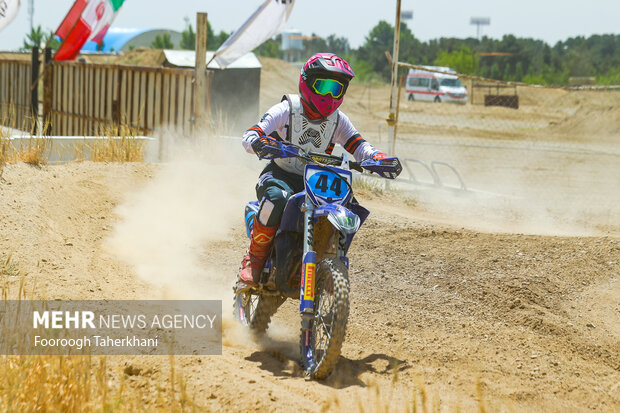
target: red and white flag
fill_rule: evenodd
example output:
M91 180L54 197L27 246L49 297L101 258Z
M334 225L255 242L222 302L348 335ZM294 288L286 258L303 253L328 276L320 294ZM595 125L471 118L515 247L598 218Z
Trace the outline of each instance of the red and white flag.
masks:
M84 44L89 40L94 40L100 43L121 6L125 0L76 0L69 12L57 30L56 35L61 38L62 43L54 58L56 60L75 60Z

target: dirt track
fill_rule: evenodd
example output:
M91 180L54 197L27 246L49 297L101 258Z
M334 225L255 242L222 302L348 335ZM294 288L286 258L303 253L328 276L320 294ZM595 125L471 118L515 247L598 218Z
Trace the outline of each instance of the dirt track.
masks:
M473 204L447 193L438 199L419 190L408 196L362 189L357 195L373 213L351 247L351 314L343 352L335 373L325 382L305 381L298 366L296 302L283 305L265 342L255 343L233 322L225 322L223 356L178 357L176 363L186 378L189 393L206 409L225 411L322 411L406 411L414 398L445 411L478 411L482 403L489 411L620 411L620 235L617 203L601 203L608 214L598 226L571 225L573 236L543 236L514 225L517 213L486 215L484 209L471 211L472 204L487 206L487 198L477 197ZM165 285L189 283L194 297L214 289L225 299L247 242L242 227L242 200L253 195L249 182L230 182L239 193L230 195L233 206L209 218L210 187L205 178L218 176L193 164L176 163L183 173L155 165L131 164L95 164L87 162L58 166L7 165L0 181L0 252L9 251L27 276L26 289L38 297L69 299L149 299L181 297L187 290L172 291ZM155 241L185 241L198 263L209 271L189 274L193 264L182 265L180 256L166 278L134 265L145 256L121 257L108 241L119 228L129 228L136 237L133 249L140 250L149 234L140 234L139 227L126 226L149 201L155 212L144 216L143 226L158 228L166 220L189 228ZM126 378L129 385L147 392L146 405L154 406L157 390L167 385L167 357L117 357L109 359L111 382L118 383L126 365L137 367L144 373ZM553 154L558 158L545 163L548 174L536 174L534 196L553 186L556 205L565 191L577 193L589 184L572 181L558 188L562 174L573 155ZM193 226L201 231L220 220L211 238L182 238ZM481 190L489 172L464 167ZM602 179L611 199L618 174ZM361 119L362 109L351 108L350 113L371 125L375 119ZM259 164L252 160L248 180L252 181ZM575 163L588 172L588 156ZM554 220L554 232L545 227L543 233L563 233ZM610 159L607 171L617 171L618 164ZM268 99L281 93L276 87L268 90ZM575 215L589 211L579 202ZM458 199L450 209L434 209ZM593 191L601 200L606 190L599 188ZM224 312L229 314L230 302L224 302ZM195 206L183 202L198 197ZM488 207L497 212L497 202Z
M274 341L255 344L232 324L226 323L224 356L178 358L191 390L201 405L214 409L288 409L315 410L335 402L342 408L353 405L405 409L415 386L422 385L429 396L443 407L477 409L477 379L487 407L552 411L579 410L612 410L620 408L620 240L616 237L553 237L479 233L417 219L415 208L389 195L389 209L380 196L361 195L374 213L352 247L352 310L346 342L336 374L324 383L305 382L295 362L297 357L295 304L285 305L277 317ZM161 298L164 291L146 284L101 246L116 219L113 209L130 189L145 183L154 167L145 165L110 165L86 163L37 169L24 165L7 166L0 189L2 233L0 247L13 252L15 260L29 273L27 287L36 279L35 295L49 298L82 299ZM209 244L205 265L214 265L209 256L217 256L222 279L234 273L246 242L240 228L235 228L231 240ZM166 359L140 358L117 358L118 374L126 363L165 372ZM137 385L166 379L158 374L131 378ZM251 390L252 397L239 397L239 389ZM398 381L393 384L394 366L398 366Z

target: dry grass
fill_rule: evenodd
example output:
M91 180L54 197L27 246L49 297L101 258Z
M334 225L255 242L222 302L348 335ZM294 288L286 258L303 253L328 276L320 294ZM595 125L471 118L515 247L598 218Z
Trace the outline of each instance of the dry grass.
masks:
M153 391L146 385L135 385L130 383L125 372L108 366L108 360L115 360L104 356L3 356L0 360L0 408L4 411L44 411L67 412L126 412L145 411L168 412L184 412L203 411L204 409L194 403L187 394L182 377L174 375L174 364L171 360L170 376Z
M170 357L169 370L153 376L140 377L136 380L135 374L122 367L122 357L94 356L54 356L40 355L28 356L4 355L0 358L0 411L33 412L126 412L144 411L165 412L185 412L204 411L205 409L195 404L192 398L187 394L185 381L175 368L174 357ZM0 279L3 299L26 299L25 276L8 255L0 255ZM3 336L14 335L15 331L2 331ZM32 296L36 287L33 283ZM4 328L10 328L4 323Z
M35 166L39 166L47 164L49 151L51 146L51 141L47 138L42 138L32 137L28 139L27 144L20 143L19 145L15 145L12 141L7 138L0 138L0 164L23 162Z
M17 265L11 261L12 255L0 254L0 280L4 280L6 277L13 276L19 276L19 271Z
M111 137L88 146L90 147L90 157L88 160L95 162L143 162L145 149L144 146L144 142L133 137L129 137L113 138Z
M102 124L98 129L98 136L106 137L106 139L89 146L90 157L89 160L96 162L144 162L145 147L144 142L135 138L139 135L139 130L130 126L124 125L119 126L107 124Z
M97 129L97 135L103 138L92 144L82 143L73 145L74 159L79 162L86 160L96 162L143 162L145 154L145 142L135 137L139 135L139 129L124 125L119 126L107 123L101 123Z
M144 162L145 146L143 141L136 138L140 131L135 128L124 125L119 126L103 122L97 129L97 133L102 139L92 144L83 143L74 145L75 160L80 161L90 160L96 162ZM23 126L15 125L15 117L10 108L7 108L0 117L0 178L4 167L8 163L24 162L31 165L38 166L47 164L52 147L52 140L46 137L36 136L33 128L25 136L30 136L25 143L22 139L18 145L11 138L11 130L27 130ZM47 120L42 129L48 130L51 125Z
M35 133L35 123L28 119L24 119L21 125L16 124L15 108L10 107L4 107L0 119L0 177L4 164L9 163L24 162L35 166L46 165L51 142L50 140L43 137L37 137ZM22 143L15 145L10 139L11 134L10 129L14 130L27 131L25 136L30 136L27 144Z

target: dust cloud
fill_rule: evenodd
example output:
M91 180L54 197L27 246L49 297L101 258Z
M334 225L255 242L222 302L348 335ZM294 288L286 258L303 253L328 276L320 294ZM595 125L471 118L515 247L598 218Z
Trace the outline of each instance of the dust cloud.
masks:
M164 162L160 164L153 178L142 188L128 195L125 201L115 209L119 220L107 242L109 249L127 263L133 266L138 277L147 282L160 288L166 298L199 299L220 299L230 301L231 287L234 280L226 266L225 257L209 255L210 245L230 241L233 228L239 229L242 225L243 207L248 200L255 198L254 187L261 165L245 153L239 140L214 138L207 138L191 143L187 139L162 132L165 144ZM239 262L242 257L235 257Z
M106 244L107 249L133 267L137 276L162 291L162 296L152 299L180 299L223 300L223 345L230 347L244 347L252 343L269 350L291 355L297 350L289 344L295 336L289 327L276 322L270 326L270 338L257 338L232 318L232 289L235 279L231 267L237 268L242 258L240 254L247 246L247 239L243 234L243 208L249 200L255 199L255 184L263 164L245 152L239 140L217 137L190 143L185 138L165 136L165 155L154 176L143 187L128 195L125 201L116 208L118 222ZM222 246L238 239L241 244L232 251L222 254Z
M463 145L426 147L421 145L412 145L406 148L406 153L414 153L418 159L447 161L459 171L467 187L467 192L408 185L400 185L416 202L417 209L424 211L429 218L475 230L486 232L522 233L539 235L574 236L616 235L620 233L620 194L613 189L620 187L620 177L617 172L617 156L589 151L561 150L539 146L515 145L504 147L500 144L484 146L477 144L476 149ZM437 168L443 182L452 188L459 187L456 176L447 168ZM410 164L418 181L432 182L430 175L418 165Z

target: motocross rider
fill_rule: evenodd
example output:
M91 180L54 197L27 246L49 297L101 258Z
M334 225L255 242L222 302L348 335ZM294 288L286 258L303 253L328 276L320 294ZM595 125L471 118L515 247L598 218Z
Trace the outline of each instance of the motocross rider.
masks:
M377 160L386 158L385 154L377 150L360 135L347 116L337 109L342 103L350 81L355 75L348 63L343 59L332 53L319 53L312 56L303 66L299 80L299 94L286 94L281 102L271 107L258 123L247 130L243 136L243 144L247 152L252 154L263 155L262 149L272 140L294 143L309 152L332 154L335 144L339 144L359 162L369 159ZM293 195L304 190L303 174L305 163L297 158L279 158L273 160L265 167L260 176L256 188L257 197L260 201L258 213L253 225L248 252L243 259L239 276L240 281L251 286L257 286L288 199Z

